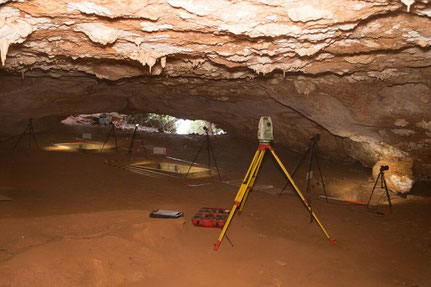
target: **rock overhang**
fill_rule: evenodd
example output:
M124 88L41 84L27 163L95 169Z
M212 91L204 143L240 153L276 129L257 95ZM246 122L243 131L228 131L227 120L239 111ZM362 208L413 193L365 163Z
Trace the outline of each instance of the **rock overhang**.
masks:
M414 160L419 167L426 166L430 158L431 132L430 128L431 82L431 4L427 1L338 1L335 6L333 1L278 1L274 0L222 1L171 0L165 1L4 1L0 2L0 48L4 71L22 77L20 88L3 90L2 94L4 118L13 113L41 117L77 111L132 110L156 111L198 118L202 116L228 126L230 130L244 136L254 134L255 122L262 113L271 114L277 121L281 141L298 150L303 150L310 135L318 131L328 138L324 150L330 154L345 154L370 167L379 160ZM62 96L57 85L71 87ZM426 171L416 176L427 179L431 171ZM35 90L34 96L22 95L30 89ZM11 99L20 95L26 104ZM46 97L42 106L38 95ZM116 90L117 96L109 95Z

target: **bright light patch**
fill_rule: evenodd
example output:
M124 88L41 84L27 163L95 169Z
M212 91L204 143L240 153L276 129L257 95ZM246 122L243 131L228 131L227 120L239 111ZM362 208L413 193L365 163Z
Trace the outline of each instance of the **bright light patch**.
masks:
M190 120L189 120L180 119L176 121L176 133L179 134L189 134L189 132L191 125L192 121Z
M133 130L136 126L140 131L153 132L160 132L183 135L192 134L205 134L204 128L208 128L211 135L219 135L226 134L226 132L216 126L216 125L205 120L197 120L181 119L168 115L151 113L145 114L127 115L114 112L108 113L86 114L76 115L72 115L62 121L62 123L67 125L88 126L107 126L111 123L115 125L115 127L121 130Z

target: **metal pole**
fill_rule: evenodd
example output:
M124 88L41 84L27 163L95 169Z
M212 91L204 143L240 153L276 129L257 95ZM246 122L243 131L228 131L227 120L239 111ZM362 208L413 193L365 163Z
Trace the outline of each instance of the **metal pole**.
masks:
M112 124L112 130L115 141L115 144L116 152L118 152L118 146L116 133L115 129L115 126L116 125Z
M390 212L392 212L392 205L391 200L388 189L385 178L384 172L382 172L382 180L384 184L384 187L388 201Z
M15 151L17 147L20 142L26 133L29 127L28 123L24 131L19 137L14 147L14 149Z
M202 149L206 142L204 141L200 147L192 162L189 167L187 173L186 173L185 177L186 179L192 167L196 161Z
M31 134L32 136L37 150L39 150L39 148L36 137L34 130L33 124L31 120Z
M326 188L323 176L321 170L320 164L318 158L319 148L317 142L315 148L316 148L315 157L317 165L321 180L326 200L326 202L328 202L328 198L326 190Z
M133 133L132 138L130 143L128 152L129 156L129 160L131 158L132 154L133 147L134 141L136 134L138 126L139 125L136 125Z
M143 148L145 155L145 156L148 160L148 156L145 148L144 142L142 137L138 132L138 136L140 140L142 148Z
M291 174L292 178L294 176L296 172L301 166L303 162L307 156L310 151L310 144L309 146L305 152L303 154L301 158L296 165ZM278 195L280 197L281 195L290 183L288 180L285 185L282 189Z
M376 186L378 182L380 177L381 177L382 171L380 171L374 185L368 201L366 207L367 205L367 209L369 205L374 192Z
M209 143L211 151L213 156L214 162L218 175L220 181L222 181L222 180L219 169L217 163L215 155L211 142L209 140L208 144Z
M309 145L311 145L310 149L311 149L309 164L309 167L307 175L307 185L306 189L307 197L308 204L310 208L310 223L314 222L313 221L313 218L311 210L312 210L311 205L310 182L312 175L312 163L314 152L314 146L315 142L313 142Z
M103 144L101 150L100 148L100 152L103 152L104 147L108 140L110 136L112 131L113 131L113 127L112 125L110 130L111 131L109 131L107 136Z

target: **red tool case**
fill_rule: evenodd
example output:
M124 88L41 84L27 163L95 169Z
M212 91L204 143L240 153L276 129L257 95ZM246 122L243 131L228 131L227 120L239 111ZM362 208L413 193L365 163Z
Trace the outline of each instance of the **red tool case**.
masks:
M230 210L222 208L207 208L205 207L200 209L198 213L196 213L192 219L193 225L197 226L198 227L203 227L222 228L225 224L229 214Z

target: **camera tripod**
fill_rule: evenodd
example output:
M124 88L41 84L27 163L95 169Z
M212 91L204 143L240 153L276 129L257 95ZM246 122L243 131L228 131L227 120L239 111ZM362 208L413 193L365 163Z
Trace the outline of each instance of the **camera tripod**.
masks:
M131 140L128 151L129 159L131 159L133 151L133 148L135 137L138 136L140 140L143 151L144 149L145 156L148 160L148 157L144 144L143 140L141 136L138 132L138 129L139 125L137 124L136 123L135 127Z
M313 175L312 166L313 168L313 158L315 159L317 167L319 172L320 178L326 201L328 201L327 192L319 161L318 156L319 151L318 142L320 139L320 134L315 134L310 140L309 146L293 170L291 174L292 178L296 172L301 166L306 158L309 156L309 161L308 170L306 178L307 182L306 193L309 194L310 192L310 181ZM280 192L278 196L280 197L286 188L290 184L289 180ZM308 202L311 207L311 200L308 196ZM310 221L312 222L313 218L311 216Z
M385 190L385 194L387 198L390 212L392 212L392 205L391 200L386 182L384 171L385 171L389 170L389 166L383 166L383 164L380 168L380 171L375 182L368 201L366 206L369 208L370 203L376 187L379 180L380 178L380 188ZM378 203L377 201L377 205L375 209L379 208L378 207Z
M222 179L217 164L215 155L211 142L208 129L207 127L202 128L204 129L205 133L206 133L205 138L197 153L189 167L187 172L185 176L186 179L192 167L195 163L200 153L205 145L206 145L207 152L208 156L208 168L211 175L211 155L212 155L214 162L218 175L219 180L222 181Z
M113 138L114 136L115 144L115 151L119 152L118 151L117 136L117 134L115 132L115 125L111 122L110 121L111 129L109 131L108 135L106 137L105 141L104 141L101 149L100 150L101 153L105 147L105 145L108 141L108 140L112 133Z
M14 151L17 148L20 142L27 132L28 132L29 136L29 148L31 151L32 145L32 141L34 141L35 145L37 150L39 150L39 147L37 142L35 133L34 131L32 118L31 117L28 121L28 123L24 131L19 137L14 147Z
M100 148L100 152L102 152L104 148L104 147L108 140L112 133L113 138L114 136L115 144L115 148L117 153L118 151L117 137L116 134L115 125L111 122L110 121L111 128L105 140L101 149Z
M260 142L257 150L249 168L234 200L234 204L231 210L224 226L219 236L217 241L214 245L214 250L217 251L221 243L234 216L236 210L239 208L238 213L242 211L246 202L248 196L253 187L266 151L269 150L272 154L278 164L288 179L289 182L293 187L296 192L311 215L315 220L322 231L329 241L333 244L335 240L331 238L315 214L312 210L309 204L294 182L292 178L273 149L268 142Z

